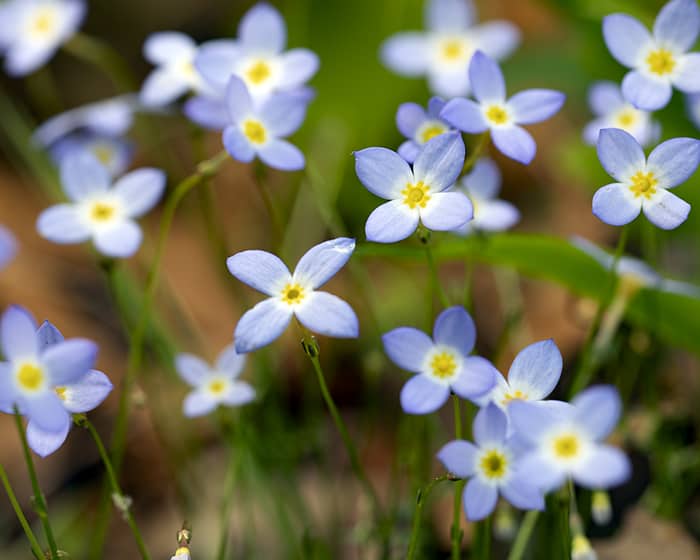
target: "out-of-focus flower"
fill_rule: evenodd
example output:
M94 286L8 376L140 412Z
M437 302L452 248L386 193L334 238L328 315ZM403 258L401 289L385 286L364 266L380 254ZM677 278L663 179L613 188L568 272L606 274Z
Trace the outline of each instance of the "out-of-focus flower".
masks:
M690 205L667 190L680 185L694 173L700 163L700 141L692 138L675 138L662 143L652 151L647 159L641 146L630 134L618 129L605 129L600 132L597 149L599 159L603 167L617 182L600 188L593 197L592 208L594 214L602 221L611 225L619 226L632 222L642 211L653 224L662 229L674 229L685 221L690 211Z
M26 310L18 306L10 306L0 318L0 341L6 362L0 362L0 411L9 412L16 406L35 428L57 435L68 431L72 419L57 389L75 384L88 375L95 362L98 349L95 343L84 339L72 339L45 345L32 317Z
M612 520L612 509L610 497L607 491L601 490L597 490L592 493L591 504L591 515L594 522L599 525L607 525Z
M161 198L166 182L165 174L160 170L152 168L137 169L120 178L112 185L107 169L90 153L74 152L63 160L60 171L63 188L70 202L53 206L42 212L37 222L37 229L44 238L59 244L81 243L92 239L97 250L105 256L124 258L133 255L139 248L142 238L142 231L134 219L140 217L154 207Z
M23 76L31 73L47 62L61 45L71 38L83 21L86 10L86 3L81 0L10 0L0 5L0 52L5 58L5 71L12 76Z
M398 148L398 153L409 163L413 163L423 145L433 138L451 130L450 126L439 117L440 112L444 106L445 101L438 97L434 97L429 100L427 111L419 105L411 102L400 105L396 115L396 122L398 130L408 139Z
M60 167L64 159L76 151L90 152L108 171L111 177L117 177L125 173L131 165L134 151L133 144L121 137L99 136L83 133L74 133L58 140L52 145L49 151L56 164Z
M693 94L686 96L686 101L688 113L691 120L699 130L700 128L700 93L698 94Z
M631 467L628 459L622 451L603 442L610 434L619 420L621 404L617 390L611 386L593 386L578 394L570 404L554 401L547 407L520 400L513 401L509 406L509 416L518 438L531 447L520 463L521 473L543 490L549 491L559 487L569 478L581 486L592 489L604 489L621 484L629 478Z
M239 406L251 402L255 397L255 391L247 382L237 380L245 366L245 356L237 353L232 344L222 350L213 368L200 358L194 355L185 353L177 355L175 364L178 372L182 379L195 389L187 395L183 404L184 414L189 417L194 417L208 414L220 405L229 406Z
M449 98L468 95L470 90L470 78L466 70L475 51L480 50L499 60L506 57L518 46L520 35L518 29L509 22L496 20L476 26L476 10L471 0L428 0L426 5L425 22L428 31L420 32L412 31L398 33L386 40L381 47L381 59L386 66L398 74L406 76L427 76L432 93Z
M175 551L175 555L171 557L171 560L191 560L191 556L189 548L185 547L180 547Z
M700 53L686 53L694 44L700 31L700 12L696 0L671 0L661 10L655 20L652 33L634 17L624 14L611 14L603 20L603 35L608 48L615 59L623 65L631 69L622 82L622 92L625 98L636 107L648 111L658 110L666 106L672 96L672 86L685 93L700 92Z
M643 146L656 142L660 136L660 124L653 120L650 113L636 108L623 98L620 88L616 83L604 81L594 83L589 90L588 99L590 107L596 118L587 124L583 132L584 140L591 145L596 145L600 130L607 128L619 128L629 133Z
M440 408L448 398L451 391L463 398L476 399L493 388L498 371L487 359L470 355L476 342L476 330L473 320L464 308L456 306L445 310L436 318L432 339L422 331L408 327L401 327L384 334L382 338L385 351L391 360L400 367L416 374L403 387L400 398L403 410L410 414L425 414L433 412Z
M557 91L545 89L534 89L521 91L506 100L506 90L504 77L497 63L481 51L477 51L472 58L469 67L469 77L475 101L464 98L459 98L449 101L441 112L442 118L461 131L474 134L490 131L495 146L505 155L524 164L530 164L536 153L536 143L530 134L520 126L540 122L549 118L559 111L565 100L565 95Z
M270 96L258 106L254 102L244 82L236 76L231 76L226 94L226 100L230 124L223 131L223 142L227 151L234 159L244 162L250 162L257 156L266 165L280 170L291 171L303 169L305 162L304 154L294 145L283 139L292 134L301 126L305 117L308 100L295 94L278 93Z
M505 231L514 226L520 219L520 211L511 203L497 198L501 185L501 174L495 162L488 158L481 158L477 162L471 172L462 178L457 185L457 189L462 190L469 198L473 207L473 219L456 231L465 235L474 230L489 232Z
M0 225L0 269L4 268L15 256L17 249L17 244L15 239L11 232L5 227Z
M389 149L378 147L368 148L355 152L357 176L365 187L374 194L390 201L381 205L371 213L366 223L365 231L368 240L384 243L392 243L406 238L414 232L420 223L428 229L439 231L455 230L472 218L473 211L470 200L461 192L444 192L452 186L460 174L464 161L465 148L459 132L451 132L435 137L423 146L412 167L397 153Z
M597 560L598 557L591 545L589 540L582 534L575 534L572 540L572 547L571 556L572 560Z
M486 518L494 511L499 493L509 502L520 509L531 510L544 510L544 499L541 490L519 468L519 455L517 447L512 446L508 436L508 422L504 412L494 405L490 404L478 412L474 420L473 433L476 445L463 440L455 440L445 445L438 453L438 458L448 471L462 478L470 478L463 492L463 507L468 520L476 521Z
M70 382L63 385L53 387L53 391L57 394L67 412L71 414L85 413L94 409L102 403L113 389L113 385L103 372L92 369L85 374ZM43 429L37 425L34 421L30 420L27 426L27 434L28 444L38 455L45 457L59 449L65 441L71 426L70 421L63 430L56 432ZM41 350L64 342L64 337L56 327L46 320L36 332Z
M294 316L302 325L315 333L338 338L357 338L359 329L357 317L351 307L338 297L318 289L337 273L349 259L355 249L355 240L347 238L336 238L315 246L302 256L292 274L278 257L265 251L253 250L243 251L228 258L227 265L232 275L252 287L270 296L243 315L235 329L235 348L238 353L247 353L269 344L281 335Z

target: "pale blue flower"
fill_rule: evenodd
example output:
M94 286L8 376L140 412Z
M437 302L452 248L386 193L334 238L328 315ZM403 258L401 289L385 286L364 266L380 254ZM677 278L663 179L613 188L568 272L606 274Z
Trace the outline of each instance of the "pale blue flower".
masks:
M60 167L64 159L76 151L89 152L104 166L113 178L123 175L129 168L133 159L134 145L123 137L100 136L87 133L73 133L58 140L50 147L49 151L56 164Z
M92 240L97 250L105 256L123 258L133 255L139 249L142 239L142 232L135 219L143 215L156 205L164 192L166 180L165 175L161 170L150 168L137 169L118 179L113 185L107 169L91 154L86 152L74 152L64 159L60 168L62 184L69 202L53 206L42 212L37 221L37 229L44 238L59 244L73 244Z
M592 205L593 214L602 221L611 225L620 226L633 221L642 211L653 224L662 229L674 229L685 221L690 211L690 205L667 190L682 184L693 174L700 163L700 141L692 138L675 138L658 145L647 158L638 142L628 133L618 129L605 129L600 132L597 148L598 156L603 167L617 182L602 187L594 195Z
M38 330L33 318L27 311L18 306L10 306L0 318L0 343L6 362L0 362L0 411L11 412L15 406L25 415L33 426L56 435L67 431L71 421L70 415L55 388L77 383L87 375L94 365L98 349L95 343L84 339L72 339L47 345L43 336Z
M490 404L478 412L473 422L473 434L476 445L464 440L455 440L442 447L437 456L448 471L464 479L470 479L464 489L462 498L464 510L468 521L479 521L490 515L495 508L499 494L517 508L528 510L544 510L545 505L542 492L529 477L522 473L519 467L521 453L518 445L513 444L512 439L508 437L508 422L504 413L496 405Z
M384 243L392 243L406 238L414 232L420 223L428 229L439 231L455 230L472 218L473 211L470 200L461 192L446 192L458 178L464 162L465 148L459 132L450 132L433 138L422 147L412 168L400 155L389 149L378 147L368 148L355 152L357 176L365 187L374 194L390 201L376 208L367 220L365 229L368 240Z
M651 113L636 108L624 99L620 88L615 82L601 81L593 84L589 90L588 99L590 107L596 118L587 124L583 132L584 140L591 145L596 145L600 130L607 128L619 128L629 133L643 146L656 142L660 136L660 124L651 118Z
M529 450L520 463L520 473L546 492L559 488L569 478L579 485L591 489L604 489L622 484L629 478L631 469L629 461L622 451L603 442L610 434L619 420L621 403L617 390L611 386L593 386L583 391L574 398L571 404L555 401L552 406L546 407L523 401L513 401L509 407L509 416L518 438L529 446Z
M385 351L391 360L400 367L416 374L403 387L400 398L403 410L410 414L427 414L438 410L448 398L451 391L465 399L477 399L492 389L498 372L487 359L477 356L470 356L476 342L476 330L473 320L464 308L457 306L446 309L435 320L432 339L422 331L408 327L400 327L385 334L382 338Z
M456 188L468 195L473 207L473 219L457 230L458 233L467 234L475 230L487 232L495 232L508 230L520 221L520 212L512 203L497 198L501 185L502 176L495 162L488 158L480 158L470 173L466 175L458 182Z
M625 98L636 107L648 111L658 110L667 105L672 96L672 86L685 93L700 92L700 53L686 53L694 45L700 31L700 12L696 0L671 0L661 10L655 20L652 33L634 17L624 14L611 14L603 20L603 35L610 52L617 61L631 69L622 82L622 91Z
M439 117L440 112L445 105L445 101L438 97L434 97L429 100L427 112L422 106L412 102L400 104L396 116L397 129L408 139L398 148L398 152L409 164L414 162L422 146L433 138L453 129Z
M71 38L83 21L86 10L86 3L81 0L10 0L0 5L0 52L5 58L5 71L12 76L23 76L34 72L51 58L60 46Z
M686 96L686 103L689 116L694 125L700 130L700 93Z
M316 333L337 338L357 338L359 329L357 317L351 307L338 297L318 289L337 273L349 259L355 249L355 240L347 238L338 238L318 244L305 253L299 261L293 274L278 257L265 251L251 250L238 253L227 259L228 269L236 278L269 296L242 316L235 330L235 348L238 353L247 353L267 345L280 336L294 316L305 327Z
M268 166L281 170L290 171L303 169L305 162L304 154L294 145L283 139L298 130L305 118L308 101L304 98L294 94L284 93L273 94L258 106L254 102L244 82L236 76L231 76L227 89L226 98L230 124L223 130L223 143L229 154L238 161L249 162L257 157Z
M0 270L6 266L14 257L17 251L17 243L13 235L8 229L1 225L0 226Z
M194 417L208 414L220 405L227 406L239 406L251 402L255 397L255 390L247 383L238 379L245 365L245 356L236 352L234 345L230 345L223 349L213 367L195 355L183 353L178 355L175 362L176 368L181 378L194 389L187 396L183 404L183 411L186 417Z
M475 51L480 50L499 60L509 55L519 44L520 34L517 28L509 22L498 20L476 25L476 11L472 0L428 0L426 5L425 20L427 31L398 32L383 43L380 55L384 64L396 73L406 76L427 76L430 90L435 94L448 98L468 95L470 90L469 76L466 70Z
M469 75L475 101L463 98L454 99L447 103L441 114L442 118L461 131L474 134L490 131L495 146L505 155L524 164L529 164L535 156L536 146L534 139L521 125L537 123L549 118L559 111L565 100L565 95L557 91L545 89L533 89L520 92L507 99L505 81L500 68L494 60L482 52L478 50L472 58L469 67Z

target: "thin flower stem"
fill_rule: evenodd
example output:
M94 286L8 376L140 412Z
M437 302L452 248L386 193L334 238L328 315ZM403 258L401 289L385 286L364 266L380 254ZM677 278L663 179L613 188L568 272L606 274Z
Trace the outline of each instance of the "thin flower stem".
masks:
M99 434L92 423L86 417L82 416L77 422L88 430L95 443L107 474L110 487L112 491L113 501L121 505L120 510L132 533L140 554L143 560L150 560L150 556L145 545L143 538L131 512L130 505L119 484L115 471Z
M233 424L227 420L226 413L220 410L218 415L219 423L219 429L226 444L228 449L228 458L220 512L220 534L218 547L216 557L217 560L226 560L227 551L229 540L229 529L235 488L235 484L240 462L241 450L234 450L233 440L237 439Z
M35 509L39 517L49 548L52 560L59 560L58 549L50 522L48 512L48 506L46 500L40 487L36 471L22 422L22 417L15 405L14 410L15 422L21 442L24 456L34 495L35 504L34 502Z
M22 527L31 547L33 554L37 560L44 560L44 554L40 545L29 524L17 499L6 472L2 464L0 464L0 479L19 522Z
M461 498L463 489L466 481L460 479L455 486L453 504L453 518L451 530L451 554L453 560L458 560L460 556L463 533L461 529ZM462 429L461 409L459 397L455 394L452 395L455 427L455 438L459 440L463 438Z
M488 144L490 134L488 130L478 136L470 154L466 157L461 174L463 176L467 174L471 171Z
M283 217L271 194L267 180L267 168L263 163L258 161L255 165L255 179L261 198L268 213L271 221L273 237L273 247L280 253L282 249L285 229Z
M449 307L449 299L445 291L440 282L439 273L432 251L430 244L430 231L423 226L419 224L418 236L425 249L426 257L430 274L430 279L431 301L436 297L444 308Z
M418 490L416 501L416 507L414 513L411 536L408 551L406 556L407 560L414 560L418 551L418 548L423 508L426 501L434 486L439 483L448 480L452 480L450 475L443 475L432 480L423 488Z
M509 554L507 560L521 560L524 554L535 527L537 523L540 511L536 510L531 510L526 513L521 523L513 545Z
M490 515L476 524L476 531L474 547L475 549L473 556L475 560L490 560L491 538L491 525L492 515Z

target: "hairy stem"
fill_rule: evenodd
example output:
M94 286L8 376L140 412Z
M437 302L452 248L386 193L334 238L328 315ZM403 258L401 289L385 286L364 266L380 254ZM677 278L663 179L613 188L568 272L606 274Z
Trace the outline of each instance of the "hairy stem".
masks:
M439 483L448 480L452 480L449 475L443 475L432 480L423 488L418 491L416 501L416 507L414 513L411 536L408 551L406 556L407 560L414 560L418 552L418 548L422 515L423 509L426 501L434 486Z
M27 520L17 499L6 472L2 464L0 464L0 480L8 496L10 502L20 524L29 542L33 554L37 560L44 560L44 555L42 549Z

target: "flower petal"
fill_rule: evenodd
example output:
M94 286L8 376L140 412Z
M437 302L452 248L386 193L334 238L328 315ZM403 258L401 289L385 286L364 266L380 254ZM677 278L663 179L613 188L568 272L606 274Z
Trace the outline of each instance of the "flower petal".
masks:
M678 74L672 78L673 85L678 89L686 93L696 93L700 92L700 53L691 53L682 56L679 62L679 67Z
M64 244L70 244L83 242L88 240L91 236L91 232L82 218L78 209L74 206L70 204L58 204L43 211L38 218L36 226L39 234L46 239L55 243Z
M449 101L442 110L440 116L452 126L464 132L472 134L480 133L487 130L488 126L480 106L472 100L461 98L457 98Z
M64 341L64 338L61 332L52 324L48 321L44 321L36 332L37 339L40 350L41 351L50 346Z
M576 396L571 403L576 408L574 419L578 425L584 427L593 439L602 440L608 437L616 425L620 417L622 405L618 391L612 385L599 385L587 388Z
M318 70L320 62L318 56L313 52L307 49L297 48L286 52L279 57L279 61L282 67L282 74L278 83L278 88L286 90L296 88L304 84L314 76Z
M457 97L466 96L470 90L468 73L461 66L453 67L434 66L427 69L429 90L435 95L438 95L449 99Z
M461 478L467 478L475 475L475 461L477 452L477 448L470 442L463 440L454 440L443 446L437 454L437 458L443 465L447 471L456 475Z
M238 38L242 46L247 50L261 51L267 53L276 54L282 51L286 44L286 25L280 13L272 6L264 2L260 2L251 8L241 19L238 29Z
M644 49L651 41L651 36L646 27L635 18L624 14L613 14L606 16L603 20L603 34L605 42L613 57L622 64L630 68L636 67L640 56Z
M541 400L548 396L556 386L560 378L563 366L562 356L557 346L551 338L530 345L521 350L515 358L508 373L508 383L514 390L518 390L527 395L528 400Z
M486 484L482 482L477 478L471 478L467 484L463 493L463 505L467 519L470 521L479 521L489 516L494 511L498 496L498 491L496 486Z
M446 103L444 99L438 96L434 96L429 99L428 106L427 114L430 118L435 119L439 119L440 114Z
M56 393L52 391L46 391L32 398L24 398L25 416L38 428L44 431L55 432L62 432L65 428L66 424L70 424L70 415L63 406L62 402Z
M481 51L477 51L472 57L469 67L469 79L474 97L482 104L487 103L502 103L505 99L506 92L505 85L505 81L501 70L498 64L490 57Z
M461 184L467 189L470 196L475 196L480 199L490 199L496 196L499 192L502 180L501 173L495 162L491 159L486 157L482 157L476 163L470 173L461 180Z
M106 256L118 258L127 258L135 254L140 247L143 235L139 225L134 221L127 219L107 229L99 230L94 233L94 243L97 250L101 253Z
M241 354L251 352L269 344L281 335L287 327L292 318L292 311L284 307L275 299L271 298L260 302L242 316L235 329L234 337L236 351Z
M207 391L191 391L185 398L183 405L183 411L184 415L191 418L205 415L213 411L218 405L217 401L212 398L211 394Z
M464 360L459 376L450 383L451 387L455 394L463 398L478 401L483 397L490 393L496 383L497 377L501 377L499 373L490 361L482 357L476 356L470 356Z
M494 144L503 154L510 158L523 164L527 165L534 159L536 152L536 144L529 132L518 126L492 128L491 134Z
M359 334L359 323L355 313L349 304L335 295L321 291L313 291L306 298L303 304L295 310L295 314L303 325L313 332L330 337L341 338L357 338Z
M520 213L514 205L506 201L500 200L488 200L484 201L479 201L477 211L472 222L473 226L481 231L494 232L507 230L514 226L520 219Z
M224 129L222 138L224 146L231 157L238 161L245 163L251 162L255 157L255 149L242 132L237 126L229 126Z
M52 57L56 50L56 45L43 42L20 41L9 46L5 53L5 70L7 74L13 77L18 77L27 75L33 72L42 66Z
M588 89L588 99L589 105L593 113L597 116L605 116L622 106L625 102L622 96L619 84L609 81L597 81Z
M665 189L659 189L650 201L643 201L642 208L645 215L653 224L662 229L667 230L674 229L683 223L687 218L691 208L690 204Z
M267 165L273 168L285 171L295 171L303 169L305 165L305 158L301 150L286 140L277 139L273 139L259 149L258 154L261 160Z
M425 109L416 103L408 102L400 105L396 114L396 124L399 131L407 138L413 138L417 130L428 118Z
M473 218L473 207L471 202L467 196L460 192L442 192L431 195L431 199L425 209L420 209L420 216L422 224L429 229L436 231L453 231L468 223Z
M426 34L421 32L402 32L394 35L385 41L381 46L380 57L384 65L398 74L406 76L420 76L425 74L430 65L429 48L429 40Z
M632 71L627 74L623 80L622 85L622 91L626 100L639 109L647 111L655 111L661 109L667 105L671 98L672 94L672 88L669 82L652 78L645 75L637 71Z
M642 208L642 203L633 196L627 186L620 183L613 183L600 188L594 195L592 202L592 213L602 221L610 225L619 226L629 223L638 216Z
M679 51L684 52L690 49L695 42L700 31L700 12L696 0L672 0L663 6L656 18L653 28L654 37L657 42L670 46Z
M96 370L90 370L76 382L64 387L63 400L63 405L70 413L84 413L93 410L102 403L113 389L113 385L109 379L103 372Z
M139 99L142 104L150 108L156 108L165 106L173 102L186 93L191 89L189 82L185 80L181 74L177 73L170 69L165 69L157 68L150 73L145 79L139 94Z
M216 362L216 370L225 373L234 379L240 375L245 365L246 360L246 356L237 352L233 343L223 349L219 355Z
M305 253L298 262L293 276L295 280L315 290L320 287L333 277L347 262L355 249L355 239L341 237L318 244Z
M411 210L400 200L392 200L381 205L372 212L366 222L365 229L367 240L382 243L392 243L403 240L408 237L416 230L419 220L419 214L418 210Z
M255 289L270 296L277 296L287 283L291 282L292 276L287 267L277 256L265 251L255 250L247 250L235 254L227 259L227 267L231 274L241 281Z
M508 482L499 489L506 500L519 509L544 511L545 507L544 497L538 487L525 477L517 474L508 480Z
M672 188L688 180L695 172L700 164L700 140L689 138L674 138L659 145L652 151L648 158L647 169L654 174L663 188Z
M230 119L226 105L223 99L219 99L203 96L197 96L189 99L184 104L183 111L186 117L194 123L207 129L221 131L229 125Z
M253 110L253 100L244 81L236 75L232 75L229 79L226 88L225 100L230 119L234 124L238 124L251 114Z
M521 38L521 34L518 28L509 21L499 20L492 20L485 23L475 26L470 30L470 34L477 48L495 60L500 60L507 57L516 49L520 42Z
M65 192L71 201L81 201L93 194L105 192L110 185L110 177L106 168L99 162L95 156L86 151L76 151L62 159L60 167L61 182Z
M566 479L566 473L556 464L545 455L537 452L529 452L518 463L518 479L526 480L537 488L545 492L549 492L562 486Z
M566 97L562 92L546 89L530 89L518 93L514 95L508 100L508 104L513 113L513 118L516 123L521 124L531 124L540 122L549 118L558 112L561 108L565 101Z
M118 179L113 187L112 192L119 197L127 214L131 218L140 217L154 207L162 197L166 183L166 176L162 170L153 168L142 168L131 172Z
M573 477L576 483L584 487L592 489L605 489L623 484L631 475L631 466L628 458L622 451L614 447L606 445L598 445L592 451L586 461L574 467Z
M420 147L415 141L411 140L407 140L400 145L397 151L400 156L408 163L413 163L420 152Z
M432 192L440 192L453 185L458 178L464 164L465 148L461 135L457 132L453 131L433 138L424 145L417 157L413 166L415 181L422 181L429 186Z
M402 409L409 414L428 414L436 411L445 403L449 396L449 387L443 384L437 383L427 376L422 374L418 374L411 378L403 387L400 394L400 398Z
M428 335L417 329L409 327L400 327L390 331L382 336L382 340L385 352L392 361L401 368L411 372L417 373L421 371L426 354L433 348L434 344Z
M263 104L260 110L260 116L267 130L271 135L279 138L288 136L297 131L302 124L306 115L308 101L299 95L280 93L271 95Z
M98 348L94 342L84 339L68 339L46 348L41 355L41 361L48 371L50 379L52 385L67 385L77 381L84 376L93 368L97 356Z
M514 399L508 405L507 411L514 429L524 440L533 445L537 446L544 435L553 427L558 425L575 414L576 409L567 403L557 401L531 402L519 399Z
M497 406L492 402L485 407L480 409L474 420L473 427L473 436L478 446L483 447L492 444L499 444L504 442L507 434L508 422L505 413Z
M220 91L225 89L236 65L237 61L241 55L241 49L234 40L213 40L205 43L201 45L194 60L194 64L196 69L209 84Z
M65 417L66 421L61 430L55 432L43 430L38 427L36 423L32 421L28 422L26 430L26 435L29 446L36 454L44 458L58 450L64 443L68 435L71 425L71 419L67 414Z
M620 129L608 128L600 131L597 146L598 157L605 170L614 178L621 182L627 182L632 175L645 167L646 161L643 150L635 138L627 132Z
M2 345L2 353L5 358L12 361L23 358L31 358L36 356L39 350L39 346L37 334L37 326L31 314L25 308L15 305L10 305L3 314L0 323L0 334Z
M435 322L433 332L433 338L436 344L448 346L456 349L465 357L469 355L474 347L476 336L476 328L473 320L469 313L461 306L453 306L441 312Z
M222 400L223 403L230 406L240 406L252 402L256 396L256 392L254 388L246 382L238 381L231 384L231 389L224 397Z
M144 42L143 51L144 58L154 65L166 65L173 59L190 57L196 50L196 44L190 37L183 33L172 31L152 33Z
M475 8L471 0L430 0L426 3L425 16L426 27L432 31L443 32L452 32L465 31L473 24L476 19Z
M354 152L356 173L360 181L372 193L382 198L392 200L400 197L400 193L409 184L414 182L414 178L410 168L404 159L395 152L386 148L378 147L373 147Z
M175 367L180 377L192 387L199 387L210 375L210 366L203 360L199 357L195 355L187 353L179 353L175 359Z

